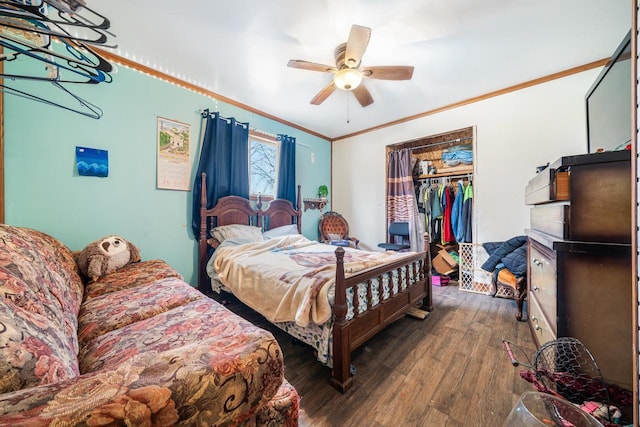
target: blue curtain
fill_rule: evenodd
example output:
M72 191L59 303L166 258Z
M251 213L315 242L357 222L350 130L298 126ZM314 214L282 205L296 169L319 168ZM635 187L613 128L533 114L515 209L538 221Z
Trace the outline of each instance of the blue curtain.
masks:
M292 202L293 206L297 209L296 202L296 184L295 177L296 171L295 152L296 138L280 134L276 136L280 144L280 153L279 162L278 181L276 197L286 199Z
M230 195L234 195L249 198L249 143L249 128L248 123L237 122L234 118L225 118L220 116L218 112L211 114L206 109L204 113L206 124L200 158L193 188L192 229L195 237L199 236L200 219L201 173L206 172L207 208L212 208L219 198Z

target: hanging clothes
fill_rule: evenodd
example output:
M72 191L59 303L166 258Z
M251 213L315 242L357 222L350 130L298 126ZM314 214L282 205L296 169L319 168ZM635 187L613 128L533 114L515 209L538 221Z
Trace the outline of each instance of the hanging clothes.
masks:
M425 192L428 191L428 185L426 182L422 182L419 186L416 187L416 197L418 205L418 208L419 212L424 213L425 211L425 206L424 202L425 198Z
M421 197L420 199L423 207L422 218L425 225L424 229L429 235L430 240L431 238L431 212L430 189L430 185L427 181L421 185L420 190Z
M447 244L444 240L444 222L445 218L446 200L446 191L445 193L446 185L442 182L438 188L438 192L442 214L440 228L440 238L439 240L442 245Z
M462 240L463 236L460 225L462 221L462 206L464 194L465 189L463 180L459 180L457 183L457 191L454 200L451 213L451 224L455 239L458 243Z
M473 190L466 185L467 180L471 184L471 177L467 174L465 178L459 175L457 180L452 182L449 177L443 177L431 178L417 181L414 186L414 190L418 203L421 219L424 220L425 228L429 235L429 241L443 245L467 242L465 235L470 226L471 217L464 217L463 213L472 214L463 210L464 200L473 197ZM471 210L471 204L466 208ZM467 238L472 239L470 233Z
M444 209L443 217L442 234L442 243L445 244L455 241L454 233L452 227L452 211L454 198L455 196L453 188L448 185L443 189Z
M472 210L473 192L473 188L470 182L465 189L463 200L462 209L462 220L464 232L461 242L465 242L469 243L473 242L472 229Z
M429 230L428 222L426 218L426 213L429 207L425 202L426 197L426 193L428 193L428 184L425 182L421 182L420 186L415 186L415 193L418 209L418 216L420 219L424 226L424 230L428 232Z
M439 191L439 187L432 187L429 194L431 209L431 241L437 242L440 241L441 237L442 209Z

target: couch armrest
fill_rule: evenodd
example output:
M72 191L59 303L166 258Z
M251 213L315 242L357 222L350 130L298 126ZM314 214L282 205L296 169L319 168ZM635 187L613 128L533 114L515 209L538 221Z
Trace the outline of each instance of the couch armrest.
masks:
M99 371L56 383L30 388L0 395L0 419L10 425L47 425L54 420L70 425L146 425L169 426L178 422L193 425L215 425L251 417L273 397L283 381L284 365L280 348L273 337L265 337L254 352L241 358L235 357L232 349L223 357L212 358L211 354L220 354L220 341L206 340L199 343L159 353L155 352L144 353L131 358L114 370Z

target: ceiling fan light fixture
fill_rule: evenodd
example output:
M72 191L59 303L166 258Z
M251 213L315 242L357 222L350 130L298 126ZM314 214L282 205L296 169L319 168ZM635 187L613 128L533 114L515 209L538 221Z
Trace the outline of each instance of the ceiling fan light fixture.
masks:
M358 87L362 80L362 74L357 69L349 68L343 68L335 73L334 78L334 83L339 89L346 90L352 90Z

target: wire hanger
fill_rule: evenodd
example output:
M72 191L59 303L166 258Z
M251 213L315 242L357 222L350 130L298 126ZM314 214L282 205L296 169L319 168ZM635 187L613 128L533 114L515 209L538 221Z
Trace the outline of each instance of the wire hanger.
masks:
M59 83L55 81L51 81L52 85L61 90L79 103L84 109L67 105L60 104L56 102L13 88L7 86L1 83L0 84L1 91L5 93L15 95L23 98L40 102L49 105L61 108L88 117L95 119L99 119L103 114L103 110L97 106L85 100L71 92Z
M83 2L48 0L42 1L38 4L19 4L15 2L5 0L0 2L0 15L51 24L58 29L60 34L50 29L48 25L33 31L50 31L49 35L58 35L64 37L72 37L65 28L70 27L76 30L83 28L98 35L98 39L83 38L78 36L74 38L90 43L104 44L106 41L106 34L114 35L106 31L110 26L110 21L102 15L89 8ZM89 12L90 16L86 16L84 12ZM55 12L58 18L52 18ZM14 21L13 25L20 25ZM74 6L70 6L72 2Z
M68 80L67 82L86 83L110 82L112 79L108 72L112 69L112 65L105 61L96 54L97 64L81 60L74 57L61 54L54 51L36 46L30 46L10 36L4 35L0 40L0 45L14 53L3 52L3 60L11 61L21 54L53 66L60 68L89 79L89 81ZM12 78L21 78L35 80L42 80L44 79L36 76L32 76L5 74L0 74L0 76ZM60 59L69 65L54 61L54 57ZM86 55L82 54L82 59L90 60ZM20 43L24 47L19 47ZM107 70L100 70L104 68ZM50 80L46 78L44 80Z
M15 17L7 17L5 13L2 13L2 9L0 9L0 25L18 30L29 31L56 37L73 39L79 41L91 44L97 44L108 47L115 47L106 45L107 35L97 30L91 29L90 30L99 34L99 38L90 38L82 36L73 36L68 32L61 29L58 31L54 31L51 26L44 25L41 21L37 21L36 18L28 18L26 17L21 20L16 20ZM38 25L28 25L31 23L37 23L35 22L41 23Z
M103 59L84 43L72 37L66 37L54 36L65 46L67 51L73 57L67 57L49 48L51 44L51 35L40 33L40 38L31 30L39 27L44 24L37 22L30 23L33 25L16 31L4 31L2 37L20 45L23 49L43 51L48 54L56 56L69 62L77 62L81 65L97 68L105 72L112 71L113 66ZM93 61L86 55L82 52L88 52L96 59ZM0 25L4 24L0 16Z
M58 10L58 16L65 21L65 25L73 25L96 29L105 30L110 29L110 23L109 19L90 8L86 4L85 0L44 0L48 5L53 7ZM84 16L81 12L88 12L94 16L90 17ZM100 23L94 23L92 18L97 18ZM57 22L59 21L52 20L47 16L50 22ZM111 35L108 31L104 31Z

